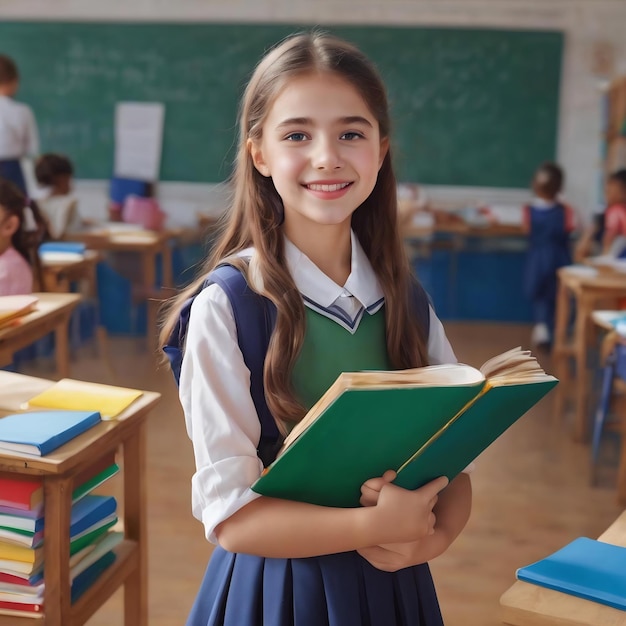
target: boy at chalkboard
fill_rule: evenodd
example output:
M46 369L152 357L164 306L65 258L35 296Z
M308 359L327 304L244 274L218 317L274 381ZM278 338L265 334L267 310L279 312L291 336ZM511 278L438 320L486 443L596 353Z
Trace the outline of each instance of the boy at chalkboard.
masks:
M14 183L23 193L27 192L20 159L24 157L36 155L39 150L37 127L34 116L30 108L25 104L16 102L14 98L19 86L19 73L15 62L8 56L0 54L0 176Z

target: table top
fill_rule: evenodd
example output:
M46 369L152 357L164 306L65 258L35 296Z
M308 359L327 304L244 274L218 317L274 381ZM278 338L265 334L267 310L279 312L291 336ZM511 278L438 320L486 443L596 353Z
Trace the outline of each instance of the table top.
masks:
M58 474L63 473L87 461L97 455L96 449L104 451L109 447L113 447L137 425L157 403L161 396L158 392L144 391L142 395L114 420L103 421L46 456L16 455L0 452L0 471L20 471L20 473L45 474ZM10 372L0 371L0 387L3 391L0 395L0 418L10 414L23 412L22 408L29 399L54 385L55 381Z
M501 597L503 623L515 626L626 626L626 612L601 604L521 581L517 581ZM605 542L626 547L626 510L617 519L598 539Z
M162 247L171 239L179 236L181 229L166 229L159 231L154 231L129 227L110 227L106 226L96 227L87 230L71 232L65 235L66 240L83 242L90 248L98 250L149 250Z
M60 272L91 265L99 261L101 257L100 253L95 250L86 250L84 254L81 258L53 258L42 257L41 260L43 271Z

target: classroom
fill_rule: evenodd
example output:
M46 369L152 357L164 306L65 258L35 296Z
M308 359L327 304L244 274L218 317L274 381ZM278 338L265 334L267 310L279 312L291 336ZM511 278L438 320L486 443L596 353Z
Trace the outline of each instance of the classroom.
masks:
M0 2L0 624L63 626L236 626L410 624L430 626L626 626L626 585L610 578L626 566L626 180L626 1L617 0L242 0L230 3L179 1L7 0ZM445 400L431 401L449 439L482 396L498 389L480 365L518 346L525 352L508 354L508 384L531 391L491 405L492 414L466 463L456 458L449 488L420 481L414 494L402 488L403 460L396 464L399 487L373 475L350 506L262 492L262 467L295 451L313 431L283 439L341 373L372 369L371 395L401 379L381 370L441 366ZM42 413L50 419L81 418L81 428L46 451L42 426L20 427L41 442L38 452L8 446L2 425ZM267 51L290 35L325 32L353 44L335 57L299 58L305 69ZM376 416L371 436L362 416L354 423L381 448L370 454L344 451L345 459L380 455L396 422ZM388 110L362 82L355 69L373 65L387 90ZM207 287L202 280L204 259L230 258ZM318 480L338 484L319 449ZM335 223L318 206L341 207L358 198ZM402 511L412 511L425 526L404 531ZM467 453L469 433L459 436L448 456ZM451 390L477 385L455 409ZM449 384L448 373L479 377L461 385ZM395 310L401 332L389 332L388 309ZM239 272L263 240L245 281ZM381 331L380 350L360 338ZM267 78L270 61L287 78ZM29 288L14 290L25 266ZM325 141L341 125L336 149ZM429 393L438 367L425 373ZM93 505L89 525L77 515ZM397 197L379 191L392 180ZM554 579L540 578L554 562Z

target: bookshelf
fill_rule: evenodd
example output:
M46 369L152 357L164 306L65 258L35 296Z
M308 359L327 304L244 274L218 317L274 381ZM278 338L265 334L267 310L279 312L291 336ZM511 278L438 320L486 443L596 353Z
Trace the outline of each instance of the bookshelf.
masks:
M124 626L148 626L146 482L145 476L146 458L146 420L150 411L160 399L160 393L146 392L114 421L102 422L45 457L18 455L12 456L0 454L0 474L43 476L46 513L46 538L44 546L45 574L44 618L40 619L0 615L0 626L79 626L85 623L120 586L124 585ZM122 453L124 541L115 548L116 559L74 604L70 603L69 535L71 500L74 478L101 457L121 448ZM0 408L0 417L15 412L14 408L52 385L53 381L23 375L0 371L0 388L14 390L3 396Z

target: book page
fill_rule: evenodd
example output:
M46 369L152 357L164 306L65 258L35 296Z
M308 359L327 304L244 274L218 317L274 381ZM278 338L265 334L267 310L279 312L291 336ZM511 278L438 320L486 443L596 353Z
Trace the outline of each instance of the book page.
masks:
M520 347L518 347L491 358L482 365L480 370L488 380L491 385L517 384L535 382L543 380L552 380L554 378L546 373L529 350L524 350Z
M484 377L479 370L471 366L463 364L445 364L402 370L350 372L341 374L326 392L293 429L286 438L281 452L300 436L313 421L343 392L352 389L381 389L398 387L441 386L456 386L475 385L483 381Z

